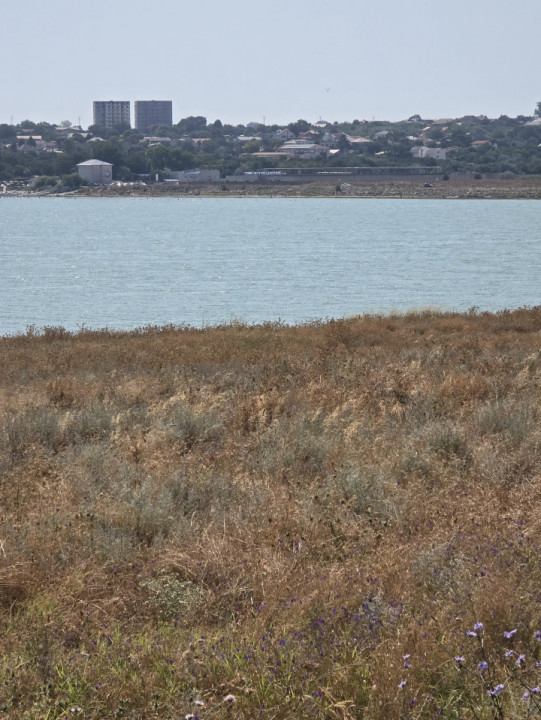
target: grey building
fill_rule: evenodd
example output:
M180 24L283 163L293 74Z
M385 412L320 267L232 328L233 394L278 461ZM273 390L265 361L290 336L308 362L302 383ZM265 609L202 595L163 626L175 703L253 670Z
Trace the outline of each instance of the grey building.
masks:
M86 181L91 184L109 185L112 181L112 169L113 165L109 163L95 159L93 159L77 164L77 169L80 176Z
M172 126L172 101L159 101L154 100L150 101L134 101L134 125L137 130L145 130L150 127L159 125Z
M93 121L95 125L99 125L111 130L115 125L124 124L130 125L130 101L111 101L94 101L93 106Z

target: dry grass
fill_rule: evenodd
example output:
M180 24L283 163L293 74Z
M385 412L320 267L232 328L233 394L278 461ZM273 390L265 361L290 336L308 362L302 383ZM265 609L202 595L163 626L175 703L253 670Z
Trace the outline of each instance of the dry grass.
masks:
M403 316L369 317L296 327L149 328L128 334L86 331L73 335L59 328L0 340L0 715L15 719L76 717L149 719L276 718L517 718L539 716L541 601L541 422L541 308L490 315L419 312Z

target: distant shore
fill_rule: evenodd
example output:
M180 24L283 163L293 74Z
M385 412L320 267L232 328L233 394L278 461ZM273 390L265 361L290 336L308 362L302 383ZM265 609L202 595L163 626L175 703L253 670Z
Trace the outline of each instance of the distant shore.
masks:
M372 181L322 182L290 185L284 184L221 183L169 185L161 184L143 186L115 185L99 187L83 187L77 191L53 196L70 197L164 197L297 198L384 198L407 199L541 199L541 176L510 179L490 179L435 181L427 187L420 181ZM52 196L47 193L15 191L6 193L2 197L35 197Z

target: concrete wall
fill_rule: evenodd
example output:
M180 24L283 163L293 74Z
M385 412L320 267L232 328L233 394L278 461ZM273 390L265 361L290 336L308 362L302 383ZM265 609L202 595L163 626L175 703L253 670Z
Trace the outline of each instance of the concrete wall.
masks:
M186 171L169 171L167 174L170 179L178 180L179 182L188 183L220 182L220 172L216 169L211 169L207 170L203 170L184 172Z
M112 182L112 165L82 165L78 166L78 174L86 181L91 184L98 184L107 185Z

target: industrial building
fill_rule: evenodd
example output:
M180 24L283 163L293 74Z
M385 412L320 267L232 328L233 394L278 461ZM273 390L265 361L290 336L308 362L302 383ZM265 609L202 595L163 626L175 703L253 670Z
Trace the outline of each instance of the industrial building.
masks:
M78 174L87 182L91 184L107 185L112 183L112 170L113 164L95 159L90 159L90 160L77 164Z
M172 101L160 101L153 100L149 101L134 101L134 125L137 130L145 130L151 127L161 125L172 126Z
M107 129L113 129L116 125L125 124L130 125L130 101L111 101L94 101L93 106L93 119L94 124L104 127Z

